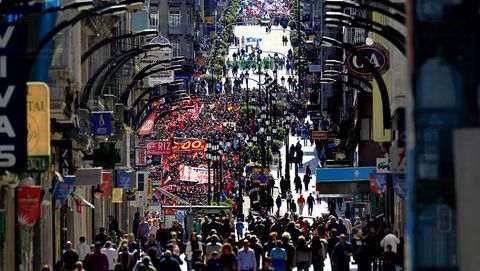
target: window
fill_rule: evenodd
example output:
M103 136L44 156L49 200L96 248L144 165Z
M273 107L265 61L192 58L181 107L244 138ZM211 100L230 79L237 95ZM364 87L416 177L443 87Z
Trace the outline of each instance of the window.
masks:
M181 24L181 16L180 11L176 10L170 10L169 13L169 19L168 17L169 25L172 26L180 26Z
M154 13L149 15L150 20L149 21L149 27L152 28L157 28L159 24L159 15L158 13Z
M173 57L176 57L180 55L180 48L179 43L175 41L176 42L171 42L172 48Z

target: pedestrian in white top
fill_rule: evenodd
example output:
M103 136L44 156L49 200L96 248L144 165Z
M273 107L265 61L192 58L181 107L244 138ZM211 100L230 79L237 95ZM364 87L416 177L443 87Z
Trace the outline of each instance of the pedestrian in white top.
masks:
M347 232L349 236L350 237L352 233L352 221L351 223L350 219L346 218L345 214L344 213L341 217L343 221L343 223L345 226L347 230Z
M79 260L83 262L85 259L86 255L90 253L90 247L86 242L86 238L83 236L79 238L80 243L77 245L77 249L76 250L78 254L79 258Z
M400 240L390 231L382 240L380 243L380 246L383 247L385 252L387 251L387 247L389 244L392 248L391 251L395 253L397 253L397 247L400 243Z
M112 247L112 243L111 241L107 241L105 244L105 247L101 249L101 253L102 252L107 255L109 267L109 271L113 271L115 266L116 260L117 251L113 248Z

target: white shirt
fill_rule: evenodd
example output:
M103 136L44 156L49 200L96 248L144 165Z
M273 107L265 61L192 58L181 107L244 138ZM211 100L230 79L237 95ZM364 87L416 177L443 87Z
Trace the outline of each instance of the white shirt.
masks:
M79 260L83 261L88 253L90 253L90 248L88 244L85 243L87 242L82 242L84 243L79 243L77 246L77 252L79 256Z
M384 249L384 251L387 251L387 247L389 244L392 248L392 252L397 253L397 247L400 243L400 240L393 234L387 234L383 239L380 244Z
M345 225L347 229L347 233L350 234L352 233L352 224L350 220L346 218L343 219L343 224Z
M111 248L102 248L101 251L102 252L106 254L108 259L109 265L109 270L114 270L115 263L115 259L117 254L117 251L114 249L110 247Z

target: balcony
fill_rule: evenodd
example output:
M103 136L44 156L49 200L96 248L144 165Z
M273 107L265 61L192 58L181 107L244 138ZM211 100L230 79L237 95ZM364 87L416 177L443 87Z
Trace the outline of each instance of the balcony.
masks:
M191 26L186 26L182 25L178 26L174 26L170 25L168 34L171 35L192 35L194 34L193 30Z

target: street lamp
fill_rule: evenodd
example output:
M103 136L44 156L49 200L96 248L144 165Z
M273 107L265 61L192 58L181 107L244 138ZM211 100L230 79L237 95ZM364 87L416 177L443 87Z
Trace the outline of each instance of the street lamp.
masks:
M208 185L207 183L208 203L206 204L210 205L211 203L211 180L210 167L212 156L212 151L211 149L212 145L210 140L207 140L206 143L207 148L206 153L207 164L208 174Z

